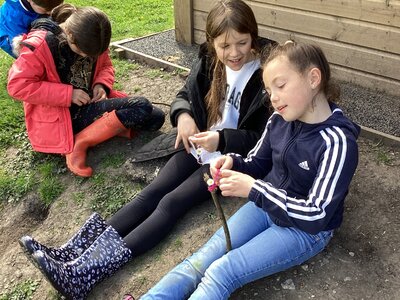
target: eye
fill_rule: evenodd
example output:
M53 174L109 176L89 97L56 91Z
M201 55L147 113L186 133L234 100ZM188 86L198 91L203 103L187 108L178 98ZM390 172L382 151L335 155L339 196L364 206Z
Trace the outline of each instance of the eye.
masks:
M281 84L277 84L277 88L281 89L284 88L284 87L286 83L279 83Z

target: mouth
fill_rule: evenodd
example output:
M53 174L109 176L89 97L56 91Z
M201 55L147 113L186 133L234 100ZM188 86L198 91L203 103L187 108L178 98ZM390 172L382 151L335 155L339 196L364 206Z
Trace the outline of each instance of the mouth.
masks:
M280 113L284 111L284 110L287 106L288 105L284 105L276 107L276 110Z
M241 58L237 59L229 59L230 62L234 64L238 64L241 60Z

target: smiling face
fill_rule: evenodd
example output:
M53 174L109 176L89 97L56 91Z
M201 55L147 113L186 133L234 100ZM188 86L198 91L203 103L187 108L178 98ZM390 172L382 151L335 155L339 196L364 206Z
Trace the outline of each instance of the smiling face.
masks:
M314 111L313 103L313 99L315 95L315 84L312 79L312 70L308 71L301 75L289 62L287 58L283 56L278 56L267 64L264 69L263 75L263 79L267 92L269 93L271 102L275 110L287 121L299 120L308 123L312 119Z
M217 56L220 61L231 69L237 71L241 69L244 64L255 58L251 50L252 43L252 39L250 33L243 34L231 29L226 32L220 35L214 39L213 43Z

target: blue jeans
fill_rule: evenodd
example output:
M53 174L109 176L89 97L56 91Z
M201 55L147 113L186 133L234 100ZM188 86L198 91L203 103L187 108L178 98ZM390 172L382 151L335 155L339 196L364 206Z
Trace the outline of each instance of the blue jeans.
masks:
M229 219L228 224L231 237L233 250L227 253L224 232L222 227L212 236L210 240L195 253L178 265L167 274L152 288L139 299L145 300L150 299L201 299L206 300L219 299L227 299L235 290L248 283L303 263L323 250L330 240L333 234L333 230L320 232L316 235L312 235L292 227L281 227L274 224L265 211L258 207L252 202L247 202Z

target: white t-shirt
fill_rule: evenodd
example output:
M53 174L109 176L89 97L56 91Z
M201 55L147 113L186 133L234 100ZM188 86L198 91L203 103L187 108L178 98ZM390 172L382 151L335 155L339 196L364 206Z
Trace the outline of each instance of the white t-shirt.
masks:
M210 130L214 131L219 130L226 128L231 128L236 129L238 125L239 114L240 110L240 103L242 94L249 80L255 71L260 68L260 61L261 60L257 59L244 64L240 70L236 71L232 70L227 66L225 66L226 72L227 84L226 99L221 103L222 119L215 125L211 126Z

